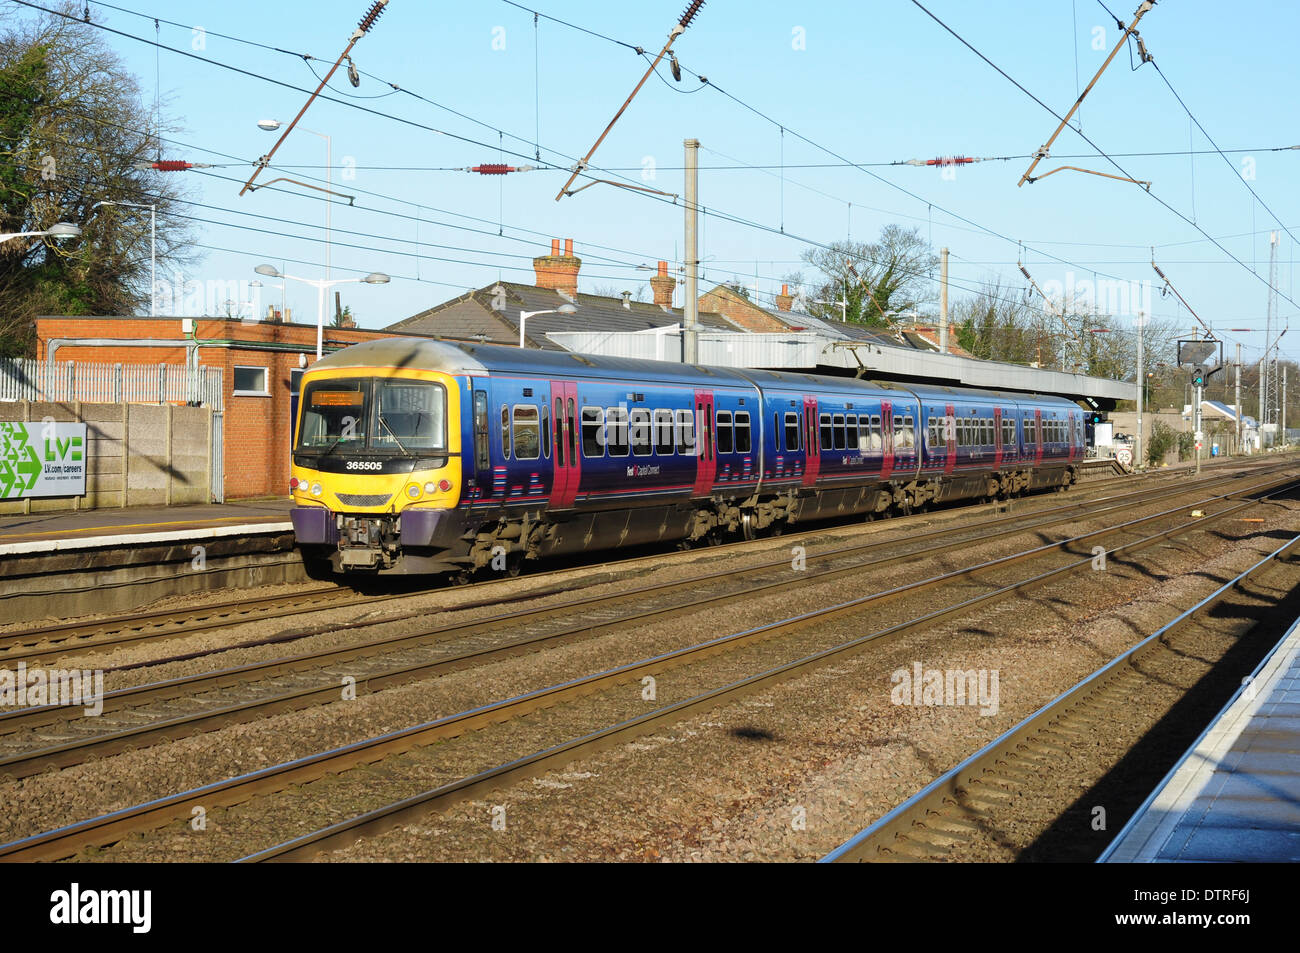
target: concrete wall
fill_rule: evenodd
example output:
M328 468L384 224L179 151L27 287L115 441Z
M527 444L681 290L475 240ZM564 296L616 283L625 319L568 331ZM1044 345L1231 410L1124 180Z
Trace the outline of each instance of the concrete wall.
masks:
M205 407L127 404L13 402L0 404L0 420L39 422L48 416L59 422L84 422L87 426L87 493L81 498L38 498L27 500L0 500L0 514L35 513L122 506L204 503L210 502L211 433L212 411Z

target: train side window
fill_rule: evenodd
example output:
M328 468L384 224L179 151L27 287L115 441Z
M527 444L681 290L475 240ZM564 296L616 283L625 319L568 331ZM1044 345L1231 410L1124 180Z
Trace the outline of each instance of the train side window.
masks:
M637 456L649 456L652 450L651 421L650 412L645 409L636 408L630 411L630 442L633 454Z
M845 447L845 417L841 414L835 414L833 418L833 448L837 450L843 450Z
M672 455L674 451L674 430L673 413L668 410L655 410L655 434L656 454L663 456Z
M846 436L845 440L846 448L852 451L857 451L859 447L858 417L855 415L846 415Z
M772 432L775 449L779 454L782 450L782 441L780 421L780 414L774 412L773 417L773 428Z
M691 410L678 410L676 414L676 441L678 454L687 456L694 455L695 449L695 426L694 415Z
M628 428L628 411L624 408L608 408L606 416L605 438L609 457L626 457L629 451Z
M503 405L501 409L501 444L503 457L507 460L511 458L510 435L510 426L509 411L507 407Z
M571 396L567 401L567 410L565 431L567 435L568 458L570 465L575 465L577 461L577 423L575 415L575 400Z
M883 435L881 419L880 415L872 415L870 422L869 444L868 448L870 452L879 453L883 451Z
M834 446L834 439L832 417L830 414L819 414L820 436L820 444L823 449L832 449Z
M583 407L581 412L582 446L583 457L602 457L604 453L603 410L597 407Z
M785 448L787 452L794 452L800 449L800 423L798 414L786 412L785 417Z
M717 447L719 453L730 453L734 451L732 416L729 411L721 410L716 412L717 422Z
M489 423L486 391L476 390L474 394L474 425L476 468L481 471L490 470L488 427Z
M558 466L565 466L565 458L563 440L563 421L564 415L562 398L556 398L554 407L555 421L555 431L554 435L555 445L555 461Z
M545 403L541 407L541 445L542 455L549 460L551 453L550 414L550 405Z
M912 416L906 416L902 418L895 418L895 446L900 449L909 450L914 448L914 422Z
M750 423L750 414L746 411L738 411L734 414L735 442L735 451L739 453L751 453L752 445Z
M529 405L514 405L513 410L513 444L515 457L519 460L539 459L540 455L541 441L539 435L539 419L537 406Z

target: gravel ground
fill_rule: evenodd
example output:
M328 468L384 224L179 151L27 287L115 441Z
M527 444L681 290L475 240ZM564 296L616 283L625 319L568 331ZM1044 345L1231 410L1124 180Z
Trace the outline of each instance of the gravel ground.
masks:
M1240 543L1211 538L1152 551L1134 564L1081 578L1067 591L1004 603L987 612L828 667L774 689L549 774L331 854L329 860L811 860L823 855L940 774L1277 546L1276 534L1300 532L1300 505L1271 506L1269 530L1246 525ZM1000 711L984 718L974 708L897 706L890 703L890 673L919 661L927 668L996 668L1000 674ZM1153 680L1173 683L1147 700L1151 711L1166 709L1207 667L1204 659L1195 659L1180 669L1152 671ZM974 860L1009 859L1041 837L1041 825L1011 823L999 852L984 848L958 857ZM1062 775L1027 793L1058 809L1088 787L1083 773ZM1115 760L1127 752L1132 733L1097 740ZM492 829L492 808L505 807L507 830ZM1073 622L1056 615L1067 604L1079 610Z
M912 720L947 733L971 740L970 721L978 731L1000 723L999 719L1010 717L1012 722L1027 712L1008 715L1008 698L1014 689L1023 694L1036 687L1045 675L1020 653L1054 642L1045 635L994 636L993 632L1014 632L1023 627L1024 606L1007 601L990 609L974 628L965 627L966 638L975 640L966 650L975 653L969 661L944 667L991 667L986 655L995 649L1013 653L1001 662L1003 704L998 716L972 719L970 709L899 708L888 704L888 692L871 691L861 705L847 706L837 695L838 683L829 697L823 692L828 679L846 676L854 682L866 658L890 671L900 666L890 661L899 650L913 660L920 658L929 666L932 655L918 656L908 641L881 647L862 657L823 670L792 684L812 687L798 693L777 689L783 701L779 704L752 699L738 706L754 725L702 721L697 728L688 727L638 742L612 755L629 754L628 770L643 771L639 766L656 751L670 749L669 760L689 768L684 775L680 770L660 788L655 769L637 782L647 794L661 788L670 799L683 799L693 789L731 794L737 810L759 806L751 803L758 799L769 820L781 808L772 804L773 780L743 782L740 787L728 788L725 779L744 753L758 757L803 741L807 734L799 725L827 717L827 712L860 713L880 706L879 694L884 694L884 709L872 713L871 724L885 729L862 740L862 719L845 713L833 719L850 737L837 741L807 740L815 757L799 759L799 764L814 764L821 759L826 781L843 778L843 788L862 789L861 774L878 775L875 782L896 788L890 796L899 801L919 785L910 782L917 771L931 775L942 769L924 746L896 735ZM263 723L224 730L173 745L108 760L101 765L80 766L50 777L30 779L2 796L17 809L10 814L25 819L28 829L48 828L51 814L39 808L63 800L64 817L87 813L88 803L102 809L104 795L120 795L124 804L137 800L142 789L163 783L168 791L251 767L247 760L265 763L292 755L296 743L303 743L312 751L324 733L336 741L359 730L361 737L422 718L457 710L457 705L472 703L473 690L488 686L494 698L526 685L526 676L550 678L561 654L568 656L562 663L573 665L600 665L601 652L618 639L602 639L599 643L568 647L562 652L532 658L522 667L515 661L442 678L437 684L437 708L427 685L415 685L359 700L354 704L270 719ZM281 813L263 808L263 799L228 811L213 811L202 838L181 833L188 828L177 828L133 840L99 855L109 859L151 859L189 856L228 857L266 843L268 834L273 840L316 824L322 816L341 817L365 803L439 783L468 769L486 766L499 754L498 746L514 749L542 743L581 720L565 707L525 718L509 740L489 745L461 744L474 738L460 739L387 761L362 772L349 772L339 778L307 786L299 791L312 807L308 811L300 801L292 811L300 821L288 829ZM701 633L742 628L743 617L758 606L734 605L694 617L695 632L682 632L681 622L668 625L663 637L692 638ZM545 800L548 791L581 793L585 804L588 790L617 773L583 769L574 777L562 775L538 779L536 798ZM790 835L806 835L815 827L811 819L830 810L822 805L828 797L835 800L836 785L818 787L816 796L788 802L792 813L795 805L803 807L809 820L801 831L791 828ZM693 689L693 681L706 677L693 667L660 683L660 703ZM1217 547L1221 559L1235 550L1232 541L1210 537L1206 544L1180 554L1198 569ZM777 651L772 645L729 655L718 661L722 669L763 663L764 653ZM812 585L801 591L796 608L821 605L838 594ZM646 642L660 639L652 630L623 635L621 649L643 654ZM618 690L619 699L608 699L612 705L624 704L624 711L640 713L639 685ZM659 856L694 856L672 854L669 848L679 843L678 838L661 833L649 841ZM805 642L826 644L843 635L838 626L806 635ZM1046 592L1032 601L1036 609L1064 611ZM645 804L630 816L648 819L661 816L657 804ZM925 640L961 636L956 627L945 627L926 634ZM1096 667L1098 654L1114 655L1109 646L1099 646L1084 655L1091 664L1085 671ZM801 712L798 722L772 727L790 708ZM582 856L643 856L623 848L612 852L604 851ZM858 794L848 800L857 808L875 803L869 795ZM548 850L536 844L516 856L546 856ZM387 837L364 842L351 850L360 851L389 842ZM1151 582L1135 570L1132 583L1149 590ZM578 842L587 838L569 838L564 842L571 852L554 856L572 856ZM685 818L717 817L716 805L713 811L688 813ZM710 754L708 742L721 733L724 743ZM1115 588L1121 572L1106 573L1109 588ZM680 745L692 744L690 764L681 755ZM520 797L519 807L531 802L514 788L510 797ZM1057 661L1052 648L1045 650L1049 667ZM778 777L794 781L794 770L779 772ZM700 847L699 857L714 856L712 848ZM714 841L702 831L697 834L702 845ZM408 856L410 848L404 846L390 856ZM480 856L458 849L448 856ZM94 786L97 796L85 797L86 786ZM741 729L739 738L726 733L728 727ZM860 741L866 742L865 750L850 750ZM809 840L807 836L793 837L794 844ZM684 834L680 843L689 845L692 839ZM1131 638L1129 630L1120 630L1120 637ZM516 820L506 829L518 832ZM1169 555L1180 555L1179 549L1169 548ZM329 788L337 782L349 790ZM1175 592L1162 588L1161 596ZM881 759L881 747L890 756ZM618 795L628 801L627 790ZM518 846L517 837L506 839ZM625 819L630 812L616 812ZM586 826L599 827L593 819ZM879 627L873 615L871 627ZM703 753L694 750L703 744Z

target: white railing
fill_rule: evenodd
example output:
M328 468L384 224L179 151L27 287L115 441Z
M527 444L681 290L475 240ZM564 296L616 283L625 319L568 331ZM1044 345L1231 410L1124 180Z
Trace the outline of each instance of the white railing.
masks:
M69 361L52 363L27 359L0 359L0 401L81 402L108 403L181 403L205 406L222 411L223 385L222 369L179 365L128 365Z

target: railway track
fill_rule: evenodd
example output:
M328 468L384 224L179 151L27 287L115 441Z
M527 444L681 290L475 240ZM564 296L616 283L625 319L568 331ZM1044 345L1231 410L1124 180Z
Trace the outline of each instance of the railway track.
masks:
M1017 815L1017 800L1036 779L1078 755L1079 745L1112 728L1118 710L1144 689L1153 669L1185 652L1178 642L1182 632L1215 612L1228 599L1252 586L1263 574L1283 561L1294 561L1300 550L1300 536L1295 536L1173 620L1172 620L941 776L823 858L823 862L938 861L983 839L995 839Z
M861 574L882 558L894 566L1076 520L1079 510L1092 506L1091 517L1205 489L1223 480L1191 489L1179 487L1150 490L1099 505L1076 502L1028 517L1011 515L987 521L973 535L954 539L950 530L936 530L904 540L869 541L807 555L808 564L831 563L824 569L792 572L788 556L762 564L562 601L558 604L503 612L485 618L427 626L413 632L144 684L105 693L100 717L76 718L79 710L55 705L0 712L0 777L20 778L146 745L337 700L344 679L352 678L362 694L618 629L744 598L773 595L795 587ZM1030 550L1019 558L1068 547L1181 512L1183 506ZM383 629L393 623L392 616L348 624L352 630ZM431 658L426 650L454 640L461 644ZM610 610L629 602L637 605L635 612L610 614ZM337 631L345 626L332 625L322 630Z
M84 846L114 842L128 832L146 829L183 815L194 805L232 804L359 765L548 707L639 677L814 625L847 614L856 614L884 599L925 588L941 586L1028 558L1033 552L1060 551L1063 544L1052 544L967 568L708 641L395 732L230 779L1 846L0 859L50 859L67 856ZM917 630L1090 566L1090 555L883 629L827 648L642 715L603 728L443 786L255 855L253 859L299 858L397 824L483 790L511 782L701 710L799 674L826 661L859 651L877 640ZM1111 556L1135 552L1242 511L1259 501L1226 502L1231 493L1220 510L1110 549ZM1131 531L1135 524L1150 522L1153 516L1082 536L1070 542L1093 539L1103 532ZM1296 482L1286 477L1252 489L1272 495Z
M0 666L26 665L111 651L121 647L166 640L271 619L302 616L333 609L376 606L428 594L408 591L375 595L361 594L341 586L323 586L304 591L258 598L242 598L178 609L165 609L0 633ZM643 564L652 565L662 556L643 556L574 570L554 570L546 573L555 583L507 597L516 603L570 589L574 582L585 587L604 570L623 570ZM1133 484L1132 475L1088 483L1080 492L1089 494L1089 499L1077 499L1044 512L1082 512L1096 502L1092 494L1108 491L1113 484ZM491 594L502 586L499 578L459 586L454 593L480 595L479 600L448 608L454 611L502 602ZM783 544L792 545L827 531L824 526L783 537ZM285 640L278 636L211 650L216 653L230 647L246 648ZM982 526L1030 518L1035 514L1017 514L980 522ZM1143 487L1128 496L1136 503L1159 488ZM196 653L151 660L147 665L194 658ZM711 548L712 553L753 544L741 541ZM921 534L918 538L933 538L953 531L942 528ZM1200 485L1211 486L1234 475L1211 476ZM891 520L881 531L896 529ZM920 520L920 515L901 519Z

